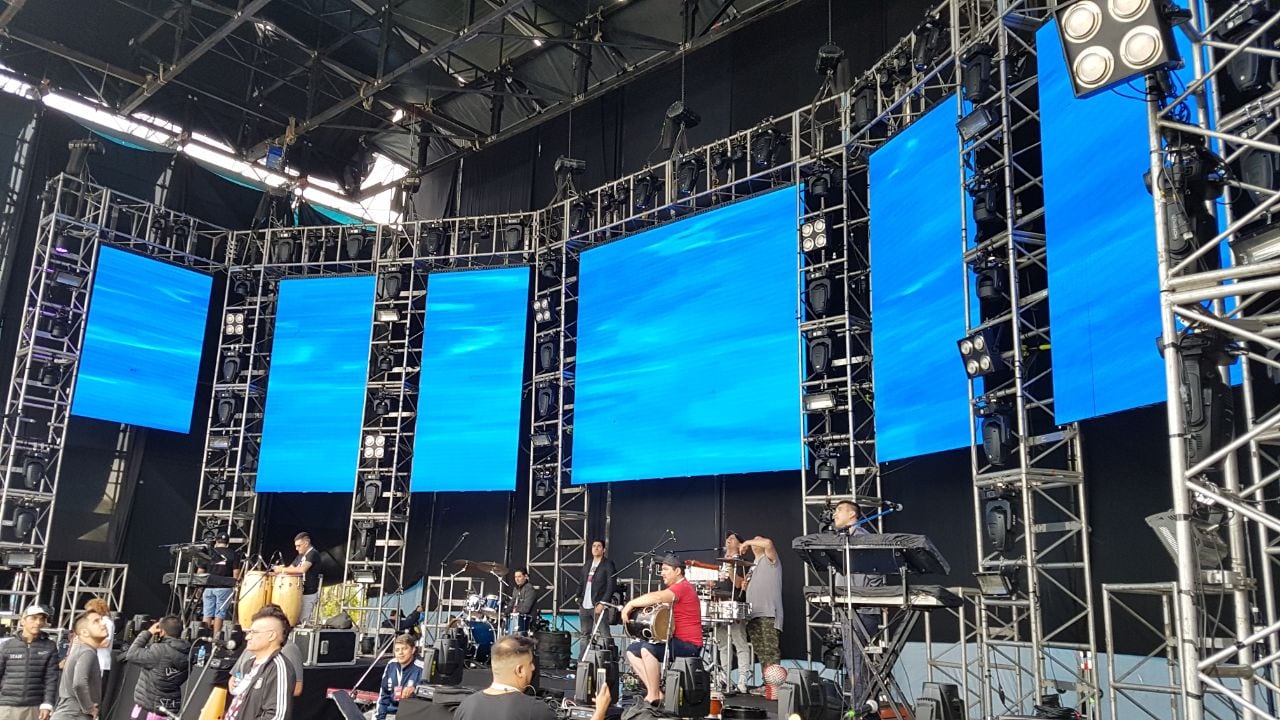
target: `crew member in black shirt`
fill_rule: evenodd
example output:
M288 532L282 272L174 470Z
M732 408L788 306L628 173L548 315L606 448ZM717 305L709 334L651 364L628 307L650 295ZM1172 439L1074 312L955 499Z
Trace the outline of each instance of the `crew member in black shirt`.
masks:
M555 720L556 714L546 702L526 694L525 690L531 683L534 672L534 651L537 645L535 640L526 636L508 635L499 640L492 648L491 663L493 682L488 688L470 695L459 704L453 716L454 720ZM610 689L605 685L597 692L592 720L604 720L612 699Z
M219 532L215 538L213 547L210 552L210 558L205 565L208 575L239 579L241 567L238 553L229 546L229 535L225 532ZM234 587L206 587L202 594L203 621L211 626L215 634L220 633L223 622L232 610L231 598Z
M536 612L537 593L534 587L530 584L527 572L522 568L517 568L513 574L514 586L511 601L511 612L517 615L525 617L532 617Z
M274 572L291 575L300 575L304 577L303 596L300 624L308 624L312 619L312 614L319 599L319 572L320 554L312 545L310 535L304 531L295 535L294 544L297 555L289 566L278 565L274 567Z

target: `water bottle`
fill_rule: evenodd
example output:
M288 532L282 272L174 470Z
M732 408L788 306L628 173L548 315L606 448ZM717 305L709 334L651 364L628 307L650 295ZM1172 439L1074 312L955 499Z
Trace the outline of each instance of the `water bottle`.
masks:
M196 664L198 666L203 666L205 663L207 651L207 644L201 643L199 647Z

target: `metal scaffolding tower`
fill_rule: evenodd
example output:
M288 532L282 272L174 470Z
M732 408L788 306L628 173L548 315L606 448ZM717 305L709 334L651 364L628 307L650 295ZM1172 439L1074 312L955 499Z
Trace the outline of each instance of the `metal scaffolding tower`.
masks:
M22 606L39 598L45 586L46 555L66 433L73 399L99 243L106 243L144 255L209 272L219 265L211 259L225 250L226 231L67 175L56 176L46 184L42 209L0 435L0 466L4 472L4 487L1 491L0 574L11 586L0 606L0 614L20 612Z
M978 599L982 715L1032 711L1043 695L1066 694L1063 703L1096 718L1099 698L1095 666L1095 618L1087 511L1078 425L1058 426L1054 414L1043 203L1034 29L1048 16L1049 3L1032 1L995 3L966 2L958 9L970 19L970 32L956 38L966 93L957 96L957 117L986 119L986 123L960 126L965 192L974 198L972 216L964 213L967 338L987 343L996 359L992 372L971 372L970 394L975 531L980 573L1011 586L1006 598L985 594ZM990 82L973 82L989 66Z
M1191 57L1183 59L1195 72L1184 90L1152 76L1148 85L1151 153L1161 290L1162 348L1165 361L1173 498L1173 547L1178 573L1171 600L1176 633L1167 638L1180 717L1196 720L1216 714L1206 701L1211 697L1242 718L1276 718L1280 687L1280 619L1277 615L1275 564L1280 555L1280 512L1274 486L1280 475L1280 398L1276 393L1280 275L1276 217L1280 194L1276 179L1280 93L1266 69L1276 63L1280 21L1275 3L1262 0L1223 1L1190 5ZM1227 370L1240 359L1242 404L1235 404ZM1219 260L1229 248L1233 261L1224 268Z

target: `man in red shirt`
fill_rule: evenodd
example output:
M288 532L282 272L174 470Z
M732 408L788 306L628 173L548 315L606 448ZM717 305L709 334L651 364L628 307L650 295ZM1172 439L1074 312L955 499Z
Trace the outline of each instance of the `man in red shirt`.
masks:
M663 558L660 569L661 576L666 588L645 594L631 600L624 606L621 614L624 625L629 621L631 612L635 609L666 603L671 607L672 632L668 642L634 642L627 649L626 658L645 686L646 690L645 700L659 706L663 699L661 676L662 662L669 645L673 657L697 657L701 655L702 643L701 611L696 591L684 577L684 564L676 555L668 554Z

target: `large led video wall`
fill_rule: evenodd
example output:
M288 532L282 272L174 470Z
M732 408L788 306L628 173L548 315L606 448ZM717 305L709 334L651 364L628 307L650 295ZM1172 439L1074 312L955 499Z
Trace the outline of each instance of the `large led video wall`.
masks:
M514 490L520 444L521 404L529 302L529 268L522 267L436 274L429 277L411 487L416 491L481 490Z
M1153 205L1142 176L1149 169L1147 107L1140 81L1080 101L1074 97L1055 22L1048 23L1037 32L1047 255L1049 273L1055 418L1061 424L1163 401L1165 397L1164 366L1156 345L1161 326ZM1190 64L1190 46L1179 33L1179 47ZM1178 72L1184 83L1189 74Z
M375 283L374 276L289 279L280 282L257 483L258 492L351 492L354 486L368 375Z
M966 446L971 442L968 405L968 381L955 343L967 333L963 307L965 284L961 226L961 170L954 99L943 101L871 155L869 166L873 370L876 396L876 442L878 459L883 462Z
M186 433L190 430L196 386L208 313L212 278L205 274L105 245L99 249L71 412L76 415L144 427Z
M581 256L573 447L573 482L585 483L798 469L803 461L799 421L799 348L797 330L797 190L792 186L716 209L585 251Z

